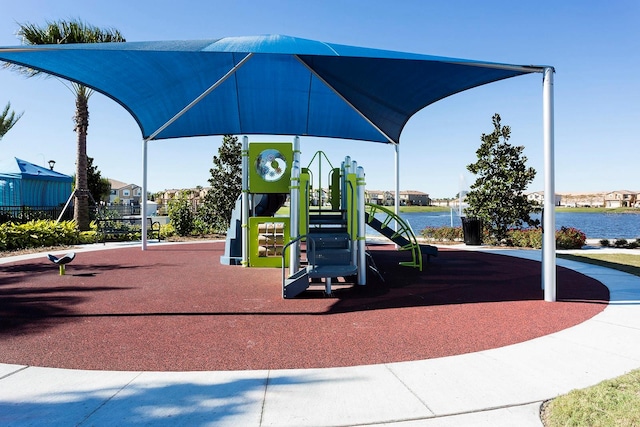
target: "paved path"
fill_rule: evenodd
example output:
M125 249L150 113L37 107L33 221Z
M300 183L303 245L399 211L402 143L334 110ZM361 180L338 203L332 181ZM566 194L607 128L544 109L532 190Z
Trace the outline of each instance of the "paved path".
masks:
M9 364L0 364L0 424L12 426L39 425L139 425L347 426L354 425L446 426L470 425L501 426L541 426L538 413L541 402L575 388L582 388L640 367L640 278L600 267L560 260L559 264L579 271L604 283L610 289L610 302L606 309L587 321L567 329L521 343L465 354L424 360L336 368L177 372L68 370ZM539 251L491 251L513 256L539 259Z

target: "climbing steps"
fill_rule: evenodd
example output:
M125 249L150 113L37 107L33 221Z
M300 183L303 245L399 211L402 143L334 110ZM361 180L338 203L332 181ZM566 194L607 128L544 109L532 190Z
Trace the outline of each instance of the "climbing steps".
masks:
M353 276L357 274L357 267L354 262L353 246L350 235L346 232L346 220L343 212L329 211L309 213L309 231L306 235L300 236L300 240L305 240L304 248L306 260L304 268L283 280L283 298L292 298L305 291L312 283L324 279L325 294L331 295L332 280L336 278Z

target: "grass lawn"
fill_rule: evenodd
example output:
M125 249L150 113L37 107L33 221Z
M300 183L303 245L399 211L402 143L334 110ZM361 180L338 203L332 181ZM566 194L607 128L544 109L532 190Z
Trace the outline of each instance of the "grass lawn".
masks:
M604 381L594 386L580 390L574 390L549 402L544 409L542 417L544 425L548 427L565 426L589 426L593 427L600 426L640 426L640 368L615 379Z
M640 276L640 251L636 253L634 249L633 251L635 252L627 254L623 253L609 254L590 254L586 255L566 254L557 254L557 257L560 258L597 265L622 271L638 276Z
M632 213L640 214L640 209L634 208L611 208L597 207L599 208L591 207L592 208L580 207L575 208L569 207L556 207L556 212L582 213Z
M640 426L640 368L614 379L607 380L588 388L573 391L550 401L544 407L542 413L542 421L546 427L572 426ZM559 258L568 259L602 266L623 271L640 277L640 254L598 254L580 255L558 254Z

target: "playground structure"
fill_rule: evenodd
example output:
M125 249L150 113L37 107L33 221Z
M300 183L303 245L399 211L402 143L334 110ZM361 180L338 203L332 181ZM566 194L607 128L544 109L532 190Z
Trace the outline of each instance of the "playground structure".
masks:
M368 141L394 145L396 161L396 194L399 190L398 177L400 136L405 125L414 114L433 103L460 92L489 83L536 72L542 75L544 173L544 229L555 230L554 105L554 67L547 65L518 65L349 46L273 34L258 36L228 37L208 40L140 42L78 44L72 47L58 45L2 47L0 51L1 61L28 67L85 85L106 95L118 102L134 117L142 132L142 194L147 194L148 144L153 140L210 135L300 135ZM555 232L548 232L543 235L542 285L545 301L556 302L556 275ZM146 222L142 222L141 250L147 250ZM147 217L147 203L142 203L140 216ZM159 63L167 72L150 73Z
M247 137L242 138L242 192L233 210L221 264L249 267L279 267L283 269L282 298L293 298L317 283L322 284L326 295L332 295L332 285L336 280L361 286L367 284L367 270L371 259L366 252L366 226L368 225L396 244L399 250L410 251L411 259L400 264L422 270L423 255L437 256L437 248L419 244L409 224L392 211L381 206L365 203L365 170L347 155L339 167L334 167L323 151L316 152L305 168L301 164L300 140L296 136L293 143L249 143ZM289 195L289 216L276 215ZM289 274L284 273L288 266Z

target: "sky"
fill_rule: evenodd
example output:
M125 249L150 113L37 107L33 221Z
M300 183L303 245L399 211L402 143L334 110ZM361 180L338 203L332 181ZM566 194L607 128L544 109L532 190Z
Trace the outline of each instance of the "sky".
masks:
M636 0L542 0L531 2L504 0L394 0L317 0L313 1L225 0L178 1L150 0L95 2L64 0L23 0L4 3L0 20L0 46L16 46L22 42L15 36L20 22L44 25L49 21L77 18L101 28L117 28L128 41L214 39L230 36L280 34L334 43L441 56L525 65L549 65L554 67L555 183L557 193L582 193L621 190L640 191L640 169L637 164L640 124L640 2ZM475 88L444 99L416 113L405 126L400 139L400 189L424 191L434 198L452 198L476 181L465 166L476 161L481 134L493 131L491 116L499 112L503 124L511 127L511 144L524 146L528 164L538 172L528 191L544 190L542 106L542 74L529 74ZM28 78L0 67L0 108L11 102L11 108L24 115L0 142L0 161L14 156L42 166L55 159L55 170L70 175L74 173L76 138L73 128L74 96L62 81L52 78ZM118 104L97 92L89 100L90 119L87 152L104 177L142 185L142 134L133 118ZM150 191L206 186L222 137L213 136L152 141L148 147L148 185ZM347 154L365 168L367 189L386 190L394 189L394 149L391 145L357 141L303 137L301 141L303 165L321 148L337 166ZM292 136L250 136L250 142L289 142Z

